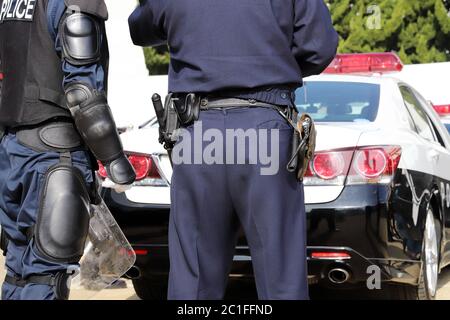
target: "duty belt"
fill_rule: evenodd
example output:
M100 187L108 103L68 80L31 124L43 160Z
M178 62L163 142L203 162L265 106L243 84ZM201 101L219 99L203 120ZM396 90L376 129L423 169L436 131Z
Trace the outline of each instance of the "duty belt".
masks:
M216 109L250 108L255 107L268 108L276 111L290 123L295 129L295 126L292 120L295 113L293 107L277 105L259 101L254 99L228 98L209 96L202 96L192 93L183 95L171 93L166 97L164 107L161 98L159 94L153 94L152 99L159 125L159 141L169 153L169 158L171 158L171 152L178 138L176 133L179 128L189 126L199 119L199 115L200 111Z
M228 98L208 98L204 97L206 98L201 98L200 103L200 110L216 109L237 108L254 107L258 107L269 108L274 109L278 111L285 109L286 108L277 105L263 102L252 99Z
M296 129L295 119L293 119L294 113L296 118L296 113L291 107L287 106L282 106L263 102L252 99L228 98L201 98L200 103L200 110L205 111L207 110L218 109L249 108L257 107L262 108L267 108L272 109L278 112L288 123L295 131Z

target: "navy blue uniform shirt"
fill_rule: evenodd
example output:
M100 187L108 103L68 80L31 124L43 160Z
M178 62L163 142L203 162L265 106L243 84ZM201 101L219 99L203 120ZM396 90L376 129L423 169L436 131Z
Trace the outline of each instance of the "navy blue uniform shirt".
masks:
M338 36L333 27L329 11L323 0L141 0L140 4L129 18L130 33L134 43L141 46L153 46L168 43L170 49L171 59L169 74L169 92L201 92L205 93L254 89L264 96L262 88L286 86L292 89L301 86L303 77L322 72L334 58L338 43Z
M104 90L105 74L101 64L97 63L85 66L76 66L71 64L66 61L62 61L62 69L64 73L64 80L63 87L73 82L81 82L86 84L95 89L100 91ZM63 50L58 35L58 29L60 21L66 10L66 6L63 0L51 0L48 2L47 13L48 27L50 35L55 42L55 50L60 53Z

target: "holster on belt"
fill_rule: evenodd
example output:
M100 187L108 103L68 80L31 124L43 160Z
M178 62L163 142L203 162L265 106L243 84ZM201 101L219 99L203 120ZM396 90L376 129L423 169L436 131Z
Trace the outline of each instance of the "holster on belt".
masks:
M298 180L302 181L307 171L310 162L314 156L317 135L313 119L307 114L302 114L299 118L297 113L294 112L293 120L297 119L293 124L295 125L295 129L292 146L292 156L287 167L288 171L295 172Z
M197 95L192 93L188 94L171 94L166 97L164 106L162 105L161 98L157 93L153 95L152 99L159 125L159 134L160 132L159 142L170 152L173 148L178 138L176 132L181 127L186 127L198 120L200 111L200 99Z
M187 94L181 94L173 95L172 97L176 112L180 121L181 126L186 127L190 125L199 119L200 107L200 100L201 100L199 96L193 93Z

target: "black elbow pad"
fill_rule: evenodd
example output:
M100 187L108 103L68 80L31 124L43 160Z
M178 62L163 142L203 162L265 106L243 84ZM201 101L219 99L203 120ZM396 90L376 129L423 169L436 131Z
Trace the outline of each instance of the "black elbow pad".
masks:
M69 108L74 119L77 129L94 156L104 164L112 181L121 184L131 184L135 179L135 173L133 168L124 154L122 145L114 120L105 95L96 91L81 83L76 83L66 87L66 96Z
M101 45L102 39L101 35L102 29L98 18L79 12L78 12L65 15L59 28L60 38L62 46L62 55L65 60L74 65L86 65L98 62L101 57Z

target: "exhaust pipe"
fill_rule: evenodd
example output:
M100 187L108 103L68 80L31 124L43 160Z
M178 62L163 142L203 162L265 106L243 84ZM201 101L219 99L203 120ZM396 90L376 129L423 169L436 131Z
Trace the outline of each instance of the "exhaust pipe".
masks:
M340 268L333 268L335 269L331 269L328 274L328 278L332 283L337 284L342 284L347 282L350 278L350 274L346 269Z
M142 274L141 275L141 271L138 267L134 266L133 266L126 272L125 276L127 279L134 280L141 278Z

